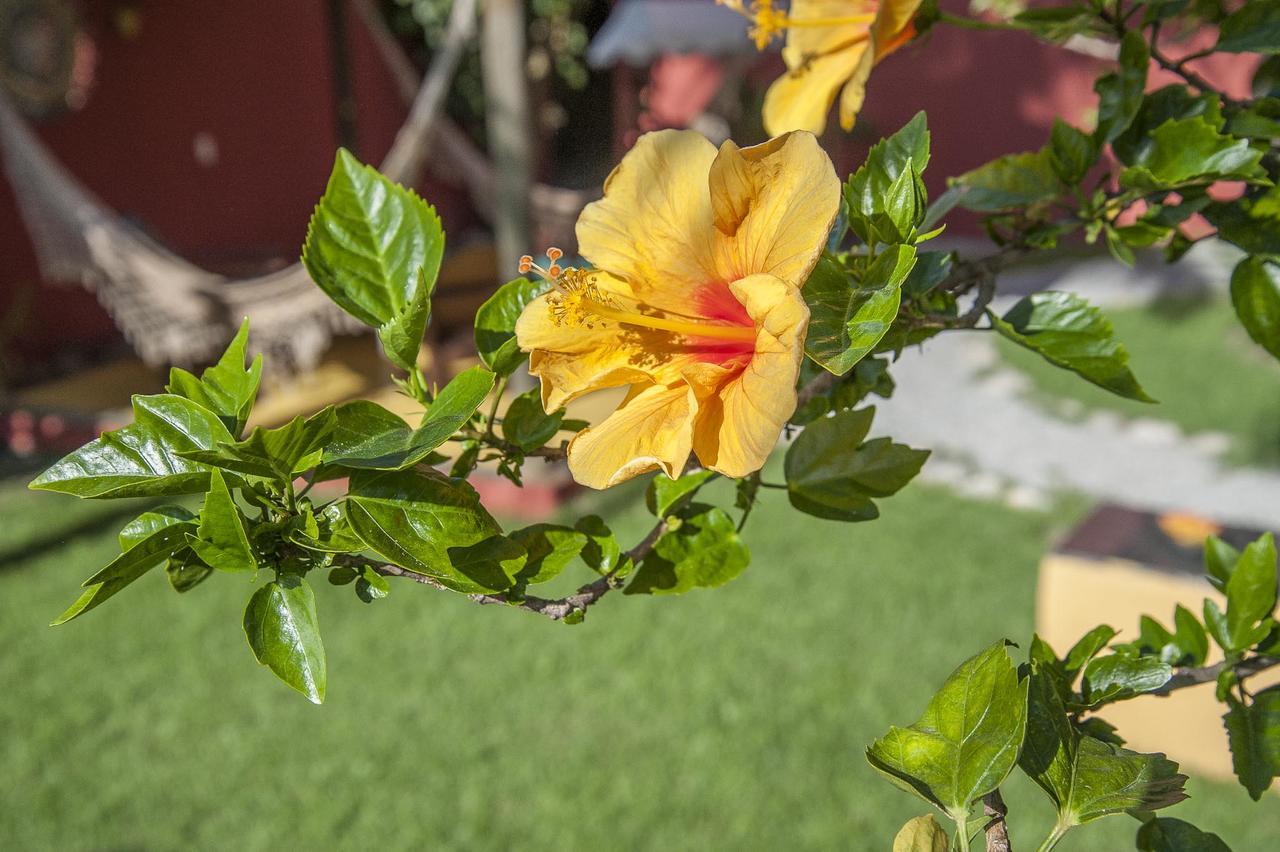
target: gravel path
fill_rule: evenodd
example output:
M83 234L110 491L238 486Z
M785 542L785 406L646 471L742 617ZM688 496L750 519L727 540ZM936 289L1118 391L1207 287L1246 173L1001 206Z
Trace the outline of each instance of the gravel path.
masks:
M1072 491L1144 508L1189 510L1229 523L1280 529L1280 471L1227 466L1218 459L1226 444L1220 435L1184 436L1175 426L1159 421L1159 407L1153 407L1153 419L1127 420L1109 412L1096 412L1082 422L1065 422L1025 398L1026 378L1001 360L988 334L958 332L943 335L902 356L892 371L898 387L892 399L879 404L875 432L936 452L923 472L927 479L949 483L972 496L995 497L1017 506L1046 506L1053 492ZM1001 292L1025 293L1048 288L1075 291L1099 306L1143 304L1160 295L1224 287L1233 259L1217 246L1204 246L1173 268L1151 263L1130 271L1107 259L1025 272L1002 279ZM1017 298L1012 295L994 307L1000 311Z

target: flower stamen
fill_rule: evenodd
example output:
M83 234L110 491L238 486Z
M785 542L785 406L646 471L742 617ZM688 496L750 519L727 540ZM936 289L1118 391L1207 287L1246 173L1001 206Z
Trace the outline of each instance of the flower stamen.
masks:
M562 267L556 262L564 253L553 247L546 252L550 264L544 268L527 255L520 257L519 270L523 273L534 272L551 284L554 290L546 297L552 321L558 326L573 325L593 330L600 319L607 319L627 326L675 333L684 336L754 343L756 335L754 326L715 323L669 313L651 314L626 309L618 300L601 289L596 282L594 273L573 267Z
M788 29L799 28L821 28L854 25L868 25L874 22L876 15L872 13L826 18L792 18L785 12L774 7L774 0L715 0L719 4L746 18L752 25L747 32L759 51L766 49L773 40Z

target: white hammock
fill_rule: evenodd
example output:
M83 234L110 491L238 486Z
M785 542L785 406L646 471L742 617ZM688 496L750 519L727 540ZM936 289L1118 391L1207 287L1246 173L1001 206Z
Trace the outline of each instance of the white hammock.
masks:
M106 206L57 161L10 104L0 94L0 141L5 169L33 243L42 275L49 280L78 281L94 292L141 358L152 366L206 362L216 357L244 315L251 319L253 349L267 352L276 365L302 371L316 364L335 332L359 329L359 324L331 303L298 263L269 275L236 281L200 268L169 251ZM417 91L408 116L379 169L392 180L410 185L416 182L435 124L464 48L474 33L476 0L457 0L451 12L445 41Z

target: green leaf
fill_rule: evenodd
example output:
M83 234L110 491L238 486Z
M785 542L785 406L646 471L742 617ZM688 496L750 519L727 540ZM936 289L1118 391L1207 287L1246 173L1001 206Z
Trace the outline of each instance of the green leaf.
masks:
M931 813L911 819L905 823L896 836L893 842L892 852L949 852L949 839L947 831L936 820Z
M331 503L315 516L316 528L315 535L310 535L300 529L292 528L288 534L289 541L311 550L333 553L357 553L366 549L367 545L355 534L348 521L342 503Z
M1015 766L1027 723L1027 684L1020 681L1002 642L998 642L960 665L933 697L920 720L906 729L894 727L866 750L868 762L897 786L939 807L960 823L966 822L971 803L999 786Z
M167 391L191 400L218 415L232 436L238 437L244 428L258 392L263 366L262 354L256 355L248 369L245 364L250 321L246 318L217 364L204 370L198 379L191 373L176 367L171 369Z
M600 574L607 574L618 567L623 556L620 546L607 524L598 515L590 515L579 518L574 528L588 537L581 554L584 561L590 568Z
M256 427L245 440L237 442L221 442L213 449L182 453L183 458L227 470L275 479L283 483L291 482L297 474L320 464L323 444L337 425L337 417L333 405L307 418L299 415L286 425L271 429Z
M521 277L508 282L503 286L478 309L475 319L475 344L482 361L500 375L510 375L527 357L519 350L515 337L515 324L526 306L550 287L549 282Z
M1234 547L1217 537L1212 535L1206 538L1204 554L1206 573L1211 584L1220 591L1225 591L1226 585L1241 555Z
M414 300L422 298L422 286L434 287L444 249L444 233L434 209L411 191L391 182L370 167L359 163L348 151L340 148L328 185L311 218L301 260L314 281L340 308L371 327L398 326L387 334L403 337L418 322Z
M215 469L212 473L210 490L207 494L201 511L198 529L195 535L188 538L189 545L202 562L215 569L231 572L257 571L258 565L249 542L246 522L236 505L221 472Z
M897 492L917 474L929 455L929 451L915 450L886 438L863 442L874 416L874 406L858 410L840 412L831 417L821 418L808 425L786 451L785 470L789 497L793 506L809 514L833 520L855 521L873 519L879 515L872 498L887 497Z
M1112 147L1120 161L1126 165L1138 165L1148 160L1155 145L1152 135L1155 130L1167 122L1203 116L1215 130L1222 130L1223 122L1218 96L1210 93L1194 94L1185 85L1173 84L1147 94L1143 99L1139 109L1127 129L1113 140Z
M1121 397L1146 402L1155 402L1142 389L1128 368L1128 351L1114 336L1112 325L1102 312L1075 294L1055 291L1043 291L1023 298L1001 319L989 313L993 326L1001 335L1039 354L1052 364L1073 371L1087 380Z
M1076 674L1081 670L1099 653L1105 648L1108 642L1117 635L1117 631L1108 625L1099 625L1088 632L1070 649L1063 662L1063 672L1073 681Z
M1049 152L1050 163L1056 175L1063 183L1073 186L1079 184L1097 160L1098 151L1091 136L1056 118L1051 133Z
M588 540L586 534L565 526L544 523L534 525L512 532L509 537L527 550L527 559L516 580L529 585L546 582L558 576L582 551Z
M385 598L390 594L390 585L387 579L376 571L373 567L365 565L356 581L356 596L366 603Z
M401 567L432 578L451 589L466 593L496 592L510 588L525 561L524 547L502 535L500 526L481 505L478 495L467 483L430 472L407 470L396 472L359 471L352 477L346 511L352 529L368 546L386 560Z
M492 391L497 375L482 367L473 367L456 376L439 393L431 404L419 428L412 429L398 416L375 403L363 400L346 403L337 408L335 428L323 451L324 464L356 469L400 470L419 463L463 427Z
M1152 811L1174 804L1186 798L1182 790L1186 777L1177 773L1177 764L1158 754L1137 753L1080 733L1072 725L1053 680L1039 663L1033 663L1030 681L1027 731L1018 765L1052 798L1058 810L1058 825L1065 827L1086 823L1104 816L1133 810Z
M418 272L415 283L404 304L396 309L392 316L378 327L377 335L391 361L407 371L413 371L416 367L417 358L431 314L431 302L436 280L436 272L428 273L426 267L421 267Z
M1236 266L1231 279L1231 297L1237 316L1251 338L1275 357L1280 359L1280 266L1257 257L1246 257Z
M1215 834L1203 831L1182 820L1171 818L1154 818L1144 823L1139 829L1136 839L1136 849L1140 852L1231 852L1230 847Z
M1006 155L951 180L951 184L964 189L958 203L968 209L981 212L993 212L1025 207L1057 198L1062 193L1062 185L1055 170L1049 147L1036 151Z
M155 531L139 541L133 541L124 552L82 584L85 590L77 600L52 622L51 626L61 625L97 607L166 559L173 553L184 547L186 534L196 528L192 521L179 521L175 523L159 525Z
M1169 681L1173 669L1160 658L1150 656L1140 657L1118 653L1091 660L1084 670L1083 691L1086 702L1093 706L1131 698L1159 688Z
M1123 36L1119 57L1119 66L1116 72L1098 79L1094 88L1099 96L1098 117L1094 137L1099 145L1112 141L1133 122L1142 104L1150 58L1146 41L1139 32L1131 30Z
M896 133L872 146L864 163L845 183L843 194L850 227L861 241L901 242L906 240L912 222L918 226L925 212L924 187L918 176L927 168L930 157L930 140L925 113L920 111Z
M1220 133L1212 120L1203 114L1190 118L1166 121L1150 134L1150 144L1129 168L1124 169L1119 176L1122 186L1147 192L1177 187L1188 182L1223 179L1258 179L1266 175L1259 165L1262 152L1251 147L1248 141Z
M1266 256L1273 260L1280 258L1280 185L1261 192L1246 192L1245 196L1234 201L1211 203L1202 210L1205 218L1218 229L1218 237L1234 244L1249 254Z
M1180 651L1178 658L1168 662L1172 665L1181 666L1199 666L1204 664L1209 650L1208 640L1205 629L1191 612L1179 604L1175 610L1175 633L1173 637L1173 643Z
M1223 648L1228 651L1244 651L1264 638L1271 628L1270 617L1275 607L1277 592L1277 555L1273 536L1268 532L1244 549L1226 585L1227 608L1225 626L1229 645Z
M159 531L178 524L194 522L196 517L183 506L160 506L142 513L123 528L118 535L119 546L122 552L127 551Z
M511 401L503 415L501 425L502 433L505 440L527 452L540 448L553 438L560 428L564 412L563 408L551 413L544 412L539 388L535 387Z
M950 274L954 257L953 253L948 251L926 251L916 253L916 261L902 286L903 295L909 297L923 296L945 281Z
M209 449L232 438L226 427L213 412L180 395L133 396L134 423L120 429L108 432L68 455L45 471L30 484L31 489L52 491L88 498L110 498L202 493L209 487L209 469L203 465L182 457L182 453Z
M1237 53L1248 52L1266 54L1280 54L1280 3L1275 0L1250 0L1222 21L1219 27L1219 37L1215 49L1219 51Z
M1245 705L1233 696L1228 696L1229 711L1223 717L1228 736L1234 772L1255 802L1270 788L1274 779L1280 775L1280 686L1273 686L1254 695L1251 704Z
M170 556L166 564L166 574L172 588L179 593L185 593L196 587L205 580L213 573L213 569L201 561L190 548L183 548Z
M749 564L749 553L738 534L734 522L722 509L694 503L682 518L679 527L659 538L653 550L642 560L624 594L681 594L696 588L711 588L725 584L740 574Z
M830 372L839 375L845 374L876 347L892 325L899 309L902 285L915 263L915 248L907 245L899 245L880 254L857 286L853 286L849 275L824 255L802 290L811 314L809 329L805 344L806 354Z
M659 474L652 479L646 491L645 499L648 510L657 517L664 518L689 501L705 483L716 476L715 472L707 470L698 470L673 479Z
M1084 6L1065 6L1035 7L1026 9L1013 16L1012 23L1034 33L1042 39L1055 42L1065 42L1074 36L1092 32L1096 25L1096 17L1091 10Z
M325 654L319 631L313 592L305 579L292 575L282 575L278 580L269 582L257 590L250 599L244 614L243 625L249 645L259 663L266 666L284 682L317 704L323 703L326 686L326 669Z

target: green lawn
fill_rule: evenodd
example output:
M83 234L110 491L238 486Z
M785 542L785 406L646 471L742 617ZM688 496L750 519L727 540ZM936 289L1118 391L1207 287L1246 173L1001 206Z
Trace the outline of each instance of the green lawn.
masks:
M179 599L157 571L97 611L56 631L44 624L74 598L77 584L110 556L116 545L101 525L0 571L0 727L0 847L11 849L395 849L399 848L536 849L887 849L899 824L927 808L880 779L863 760L862 749L892 723L910 724L954 664L1002 635L1024 639L1031 628L1034 575L1039 556L1062 521L961 499L931 487L914 486L884 504L881 521L851 526L822 522L792 512L774 491L747 530L755 564L729 586L676 599L607 598L578 628L470 603L410 583L396 583L390 599L367 606L322 582L317 590L330 668L329 704L315 708L254 665L238 624L249 582L221 576ZM1192 782L1193 799L1171 812L1220 832L1239 851L1272 848L1280 823L1275 799L1254 806L1240 787ZM0 489L6 550L87 520L85 503ZM1038 825L1014 836L1016 849L1034 849L1051 818L1047 799L1020 779L1007 792L1017 830L1031 814ZM1059 850L1130 849L1136 822L1117 816L1068 838ZM643 511L632 503L617 512L617 526L630 541L647 525Z
M1060 399L1076 400L1091 409L1109 409L1131 417L1161 418L1177 424L1187 433L1210 431L1226 433L1233 441L1227 458L1237 463L1280 464L1280 363L1247 338L1224 294L1211 297L1165 300L1145 308L1107 309L1118 336L1131 353L1130 367L1149 394L1160 401L1157 406L1128 401L1100 389L1001 338L1000 352L1011 364L1031 375L1038 398L1051 407Z

